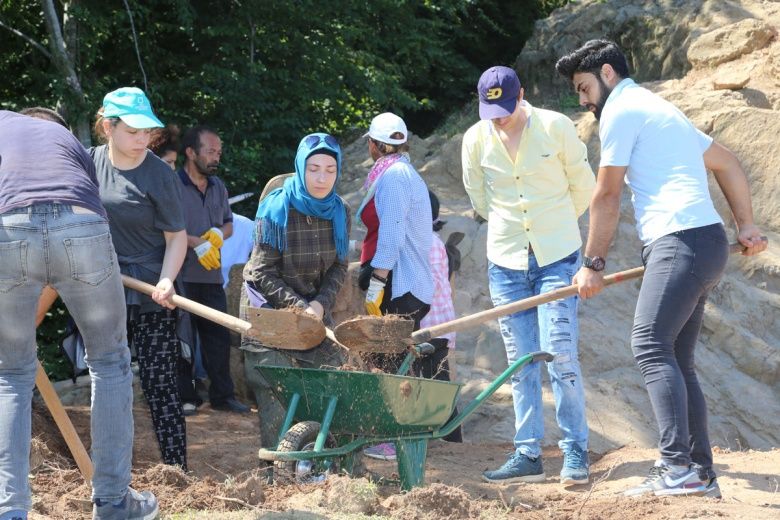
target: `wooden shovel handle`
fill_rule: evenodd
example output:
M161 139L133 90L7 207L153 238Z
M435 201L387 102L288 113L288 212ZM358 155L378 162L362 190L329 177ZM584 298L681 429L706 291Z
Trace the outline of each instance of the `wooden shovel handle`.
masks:
M411 336L414 343L423 342L450 332L456 332L511 314L525 310L560 299L575 295L578 290L577 285L572 285L514 302L495 307L464 317L414 332ZM607 286L624 281L641 277L644 272L644 267L638 267L609 275L604 278L604 285Z
M411 335L413 343L424 342L450 332L457 332L486 322L491 320L528 309L577 294L578 290L577 285L571 285L553 291L489 309L461 318L427 328L418 330ZM608 286L619 282L642 277L644 273L644 267L638 267L604 276L604 286ZM744 251L745 247L738 243L734 243L729 246L730 253L738 253ZM762 240L767 241L767 237L762 237Z
M51 382L45 372L39 360L38 362L35 382L40 394L59 429L79 469L87 484L91 485L91 481L93 474L93 467L92 462L78 434L68 416Z
M236 332L243 334L250 330L252 326L249 322L211 308L207 306L178 295L173 295L171 301L177 306L191 313L199 316L221 325ZM125 287L141 292L150 296L156 288L152 285L122 274L122 281Z

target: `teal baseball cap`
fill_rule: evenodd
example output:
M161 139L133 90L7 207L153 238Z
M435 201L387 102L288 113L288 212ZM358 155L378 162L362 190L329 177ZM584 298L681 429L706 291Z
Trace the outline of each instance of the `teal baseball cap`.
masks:
M108 118L118 117L129 126L134 128L141 129L157 127L164 127L163 123L154 115L151 105L143 90L135 87L123 87L109 93L104 97L103 104L103 117Z

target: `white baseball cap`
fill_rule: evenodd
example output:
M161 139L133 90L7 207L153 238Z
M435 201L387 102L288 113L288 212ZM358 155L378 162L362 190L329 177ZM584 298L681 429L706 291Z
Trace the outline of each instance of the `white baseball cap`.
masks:
M395 145L403 144L407 141L408 135L407 128L403 120L398 116L389 112L385 112L374 117L370 125L369 131L362 137L370 137L375 140L384 143ZM392 138L391 135L395 133L401 133L403 138Z

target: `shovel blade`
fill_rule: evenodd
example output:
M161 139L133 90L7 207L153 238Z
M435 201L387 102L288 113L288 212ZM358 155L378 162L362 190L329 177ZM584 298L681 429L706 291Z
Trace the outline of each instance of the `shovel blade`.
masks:
M374 316L360 316L340 323L335 329L334 333L339 342L346 346L351 352L376 353L400 353L405 351L408 347L414 324L412 320L391 316L382 317Z
M308 350L320 345L327 335L324 324L313 316L309 316L288 310L283 310L242 306L242 312L252 326L245 334L255 339L268 347L287 350Z

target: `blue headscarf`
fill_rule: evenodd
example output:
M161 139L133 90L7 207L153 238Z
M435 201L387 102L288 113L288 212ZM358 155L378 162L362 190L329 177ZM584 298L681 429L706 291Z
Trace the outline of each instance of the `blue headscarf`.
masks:
M259 205L255 219L256 223L255 242L266 244L280 251L284 251L287 246L287 236L288 207L293 206L299 213L332 221L335 246L339 259L343 260L347 258L349 244L346 211L343 201L336 193L336 186L341 175L341 149L335 139L325 133L314 133L304 137L299 144L295 159L295 175L287 179L282 187L271 191ZM335 154L337 162L337 178L332 191L322 199L317 199L311 196L306 189L305 176L305 165L308 157L320 151ZM317 141L310 145L306 143L314 141L313 137L318 137Z

